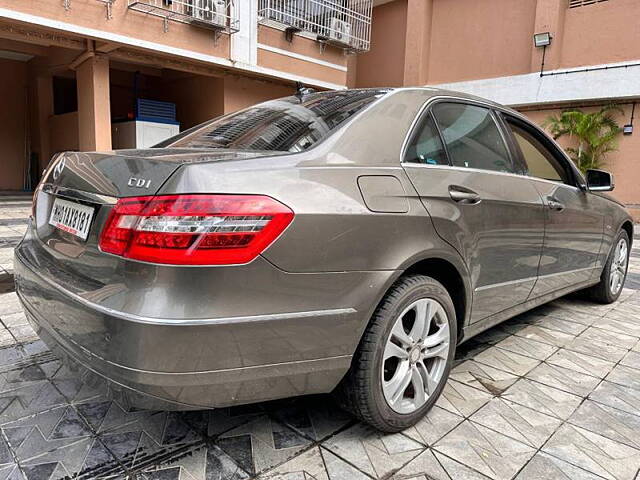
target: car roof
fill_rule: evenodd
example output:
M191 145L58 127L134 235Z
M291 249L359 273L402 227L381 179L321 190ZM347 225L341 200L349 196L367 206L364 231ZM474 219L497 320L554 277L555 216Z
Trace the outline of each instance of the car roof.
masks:
M480 103L512 113L522 118L522 114L506 106L491 100L462 92L426 86L411 86L409 87L372 87L349 89L341 90L344 91L351 91L356 92L369 91L377 93L385 93L390 94L401 91L420 91L425 95L425 99L432 97L448 97L462 100L466 100Z
M490 106L515 113L516 114L520 115L518 112L504 105L488 99L463 92L426 86L420 87L398 87L389 89L393 91L408 90L416 90L424 92L430 97L449 97L483 103Z

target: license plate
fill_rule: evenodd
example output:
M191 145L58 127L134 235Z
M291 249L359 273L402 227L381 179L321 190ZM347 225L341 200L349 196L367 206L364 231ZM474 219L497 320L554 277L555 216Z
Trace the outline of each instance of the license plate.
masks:
M72 234L84 240L87 238L92 219L94 212L94 208L58 198L55 197L49 221L49 224L59 229Z

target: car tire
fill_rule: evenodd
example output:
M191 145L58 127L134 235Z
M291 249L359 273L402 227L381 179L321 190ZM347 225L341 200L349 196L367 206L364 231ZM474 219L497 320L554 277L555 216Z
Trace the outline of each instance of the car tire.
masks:
M621 230L618 234L614 242L601 275L599 283L585 290L586 297L593 301L604 304L609 304L615 302L619 297L622 291L626 277L630 248L630 242L628 234L625 230ZM622 259L620 249L622 245L624 255ZM618 284L616 278L620 279ZM616 288L613 287L615 282Z
M374 313L355 353L351 368L335 392L343 407L365 422L384 432L398 432L413 425L424 416L435 403L445 386L453 361L457 339L456 316L452 300L444 286L434 279L423 275L408 275L400 278L386 294ZM423 397L416 385L425 386ZM407 386L403 389L408 374L411 378Z

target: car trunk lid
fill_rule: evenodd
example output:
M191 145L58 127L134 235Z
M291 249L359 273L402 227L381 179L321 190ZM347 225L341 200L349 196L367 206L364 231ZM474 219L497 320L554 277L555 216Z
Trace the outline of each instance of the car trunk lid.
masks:
M274 154L272 152L229 150L160 149L145 149L143 150L124 150L104 153L98 152L66 152L61 154L46 172L43 184L50 184L60 190L83 192L118 198L154 194L178 167L186 163L239 160Z
M47 170L34 200L34 220L37 237L67 268L76 269L83 275L92 275L88 270L96 267L115 268L122 259L101 252L98 246L101 232L114 205L119 198L154 195L177 169L186 163L228 161L254 158L258 156L274 155L271 152L227 150L165 149L147 149L143 150L124 150L104 153L96 152L87 153L67 152L59 155Z

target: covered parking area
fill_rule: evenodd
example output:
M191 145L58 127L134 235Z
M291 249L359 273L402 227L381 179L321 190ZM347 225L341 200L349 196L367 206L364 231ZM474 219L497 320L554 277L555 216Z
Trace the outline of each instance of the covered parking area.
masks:
M203 64L193 63L84 38L76 38L54 32L0 23L0 111L0 192L32 191L50 159L57 152L70 150L103 151L118 148L146 147L165 137L219 115L271 98L292 94L292 86L263 79L239 75ZM131 132L142 128L142 120L147 133L145 141Z

